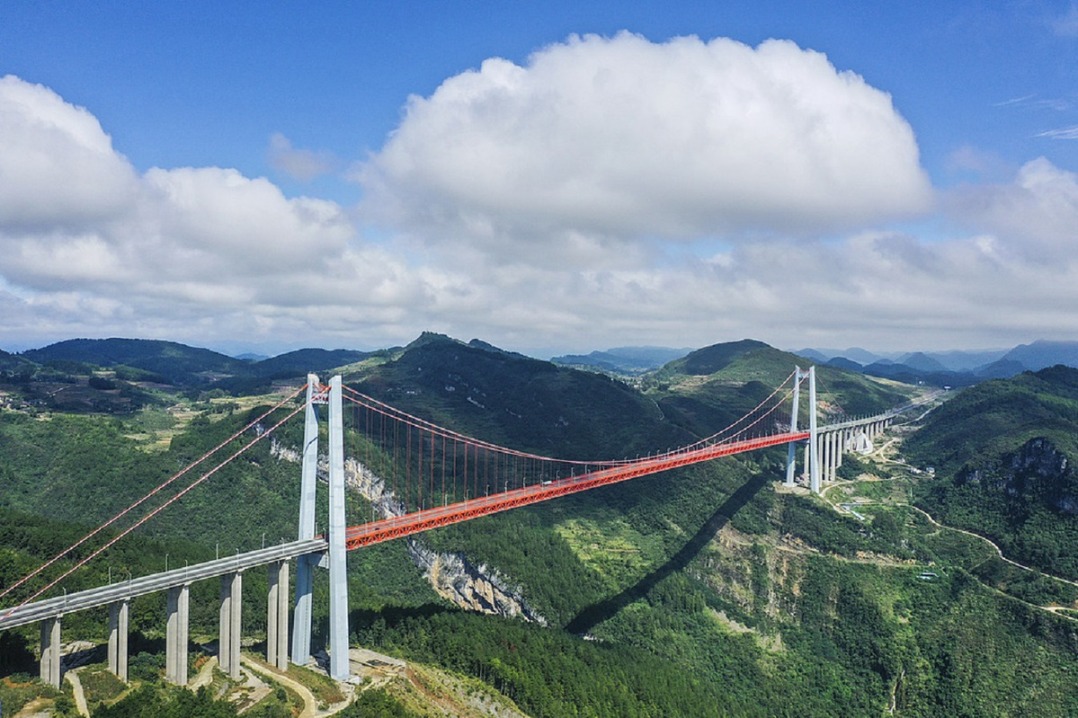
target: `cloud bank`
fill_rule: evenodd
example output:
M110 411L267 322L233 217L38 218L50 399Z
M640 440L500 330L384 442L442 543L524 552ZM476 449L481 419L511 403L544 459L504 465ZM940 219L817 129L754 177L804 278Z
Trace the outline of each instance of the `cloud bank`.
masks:
M575 37L537 52L522 67L498 58L445 81L430 97L409 99L400 125L380 150L354 167L365 197L356 209L313 197L288 197L271 181L217 166L134 169L90 111L70 104L50 89L11 75L0 81L0 348L17 349L75 336L161 337L222 349L275 351L304 346L371 348L407 342L426 328L530 352L579 351L626 344L702 345L752 336L786 347L862 344L883 350L995 346L1078 334L1078 235L1078 176L1043 159L1033 159L1002 183L960 187L937 196L920 166L914 133L885 93L788 41L768 41L755 49L729 40L676 39L662 44L624 33L613 38ZM292 175L321 172L319 162L280 137L275 142Z

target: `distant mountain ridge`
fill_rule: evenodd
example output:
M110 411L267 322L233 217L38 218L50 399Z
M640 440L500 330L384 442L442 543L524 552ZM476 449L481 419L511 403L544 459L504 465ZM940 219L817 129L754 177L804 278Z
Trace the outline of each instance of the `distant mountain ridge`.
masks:
M389 358L403 351L398 347L372 352L344 349L302 349L263 359L231 357L215 351L163 340L113 338L91 339L70 339L19 354L0 353L0 371L10 376L33 376L36 366L46 366L61 373L78 365L114 370L120 381L161 383L189 389L218 387L229 391L251 391L270 382L352 365L377 355ZM1011 349L979 352L913 352L885 357L854 346L835 355L836 350L810 349L786 356L797 363L799 357L807 362L913 384L944 386L969 386L988 379L1005 378L1059 364L1078 367L1078 343L1040 340ZM761 341L747 339L693 350L664 347L625 346L583 355L566 355L551 358L553 364L631 377L677 372L693 375L713 374L745 351L769 347ZM408 347L414 347L430 341L465 343L426 331ZM467 346L521 356L475 338Z
M374 353L352 350L301 349L258 361L236 358L211 350L163 340L110 338L106 339L75 339L63 341L16 355L4 355L11 364L11 357L41 365L76 364L93 366L107 369L138 370L134 372L123 371L123 378L136 381L150 381L182 387L192 387L236 381L269 380L302 376L309 372L330 369L361 361Z
M823 363L839 358L865 366L876 364L886 365L893 364L911 365L911 361L916 362L928 360L936 362L945 370L954 372L971 371L990 364L1004 357L1009 349L930 351L883 352L874 352L857 347L846 349L818 348L807 348L792 352L796 354Z
M671 361L684 356L693 350L686 348L676 348L645 346L628 346L613 348L603 351L593 351L586 355L567 355L551 357L551 362L559 365L595 368L614 373L634 375L656 369Z
M1078 342L1071 342L1039 340L1026 345L1020 345L1005 354L1000 361L1020 363L1026 370L1036 371L1055 365L1063 365L1073 367L1078 367Z
M876 354L857 348L845 350L823 349L804 349L795 353L813 361L850 370L858 370L866 374L911 383L924 383L937 385L968 386L988 379L1009 378L1027 371L1035 371L1057 365L1078 367L1078 342L1038 340L1026 345L1020 345L1009 350L926 352L912 352L901 354Z
M137 368L156 376L152 377L162 383L185 385L199 383L199 379L215 374L232 375L243 371L247 364L241 361L208 349L196 348L170 341L137 339L111 338L107 339L75 339L63 341L38 349L22 352L22 357L41 364L72 362L95 365L104 368L121 366Z

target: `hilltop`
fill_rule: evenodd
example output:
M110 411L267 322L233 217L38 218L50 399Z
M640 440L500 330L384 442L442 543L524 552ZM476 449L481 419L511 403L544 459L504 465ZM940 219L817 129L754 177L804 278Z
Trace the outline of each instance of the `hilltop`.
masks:
M246 363L207 349L196 348L169 341L113 338L109 339L75 339L64 341L39 349L26 351L20 356L38 364L58 366L89 365L103 368L128 367L141 371L140 379L181 386L211 382L221 377L234 375L246 369Z
M504 351L478 341L464 343L441 335L427 334L406 347L395 359L345 374L345 380L368 394L437 422L449 423L472 435L509 446L572 458L592 458L650 451L686 440L690 437L670 424L649 400L627 384L593 372L580 371Z
M801 491L780 489L785 451L776 449L661 474L424 534L422 550L441 552L514 589L538 621L532 623L461 610L436 594L405 541L389 543L348 556L352 630L364 647L480 680L530 715L790 715L874 715L896 706L896 715L956 714L972 700L1024 715L1064 715L1076 707L1067 667L1076 635L1062 619L988 589L970 572L966 549L951 544L902 506L861 507L859 519ZM665 448L711 433L770 393L803 359L752 340L703 347L638 378L620 380L525 357L481 342L426 333L407 346L338 367L349 385L417 415L488 441L565 457L625 456ZM197 390L132 381L159 401L123 414L73 413L38 407L0 411L0 581L8 581L249 422L272 397L209 391L221 378ZM294 533L298 467L266 445L202 486L129 540L121 541L68 588L207 558ZM826 416L874 412L905 401L915 388L829 367L818 370ZM139 636L133 660L151 679L159 669L153 642L161 633L160 596L133 601L132 624ZM193 635L215 635L217 585L192 585ZM103 639L103 623L88 614L65 616L65 636ZM266 616L254 600L245 602L244 630L257 640ZM24 662L36 638L27 631L5 646L4 655ZM371 516L371 505L357 493L349 496L349 520ZM245 594L264 595L265 574L244 576ZM851 456L842 471L847 481L867 470L868 462ZM437 710L438 696L423 694L416 712ZM284 450L297 448L298 429L279 438ZM357 436L347 436L346 452L369 451ZM325 617L324 596L318 595L315 621ZM936 578L927 582L917 577L929 566ZM89 375L120 381L102 369ZM1024 666L1012 676L999 666Z
M704 347L669 363L643 378L641 386L673 421L701 435L723 428L756 406L788 378L796 365L806 365L803 357L781 351L754 339ZM876 414L903 403L914 392L910 387L891 382L884 382L836 367L817 367L817 388L822 418ZM807 425L807 413L799 421L801 426Z
M168 341L112 338L108 339L76 339L59 342L39 349L28 350L17 356L26 361L42 365L68 367L76 370L86 366L110 369L134 369L138 379L184 387L214 385L231 378L281 379L303 376L309 372L334 368L361 361L377 353L343 349L329 350L314 348L296 350L272 357L252 361L228 356L211 350Z
M167 405L174 393L181 392L192 397L211 391L238 396L266 392L276 382L304 378L308 372L320 372L392 354L393 349L376 352L345 350L302 349L258 361L241 360L210 350L167 341L113 338L109 339L76 339L64 341L17 355L0 352L0 397L7 396L6 402L68 412L132 413L146 407Z

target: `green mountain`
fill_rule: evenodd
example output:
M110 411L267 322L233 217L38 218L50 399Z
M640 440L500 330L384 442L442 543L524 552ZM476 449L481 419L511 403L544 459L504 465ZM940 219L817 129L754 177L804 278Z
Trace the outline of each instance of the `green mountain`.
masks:
M345 350L302 349L258 361L237 359L209 350L166 341L125 339L75 339L14 355L0 352L0 390L18 405L68 412L95 412L129 414L147 406L168 404L170 393L181 390L193 396L206 392L238 396L265 393L271 390L274 382L304 378L309 371L321 373L365 361L391 356L395 350L372 352Z
M1034 437L1046 436L1070 455L1078 451L1078 439L1074 431L1078 421L1078 369L1056 366L1033 373L1027 372L1013 378L987 381L963 391L933 412L926 420L925 426L906 442L906 452L922 463L932 463L942 473L951 473L979 459L991 460L1006 452L1014 451Z
M151 375L135 377L144 380L155 380L178 386L202 386L230 378L280 379L305 376L309 372L319 372L362 361L373 353L350 350L301 349L258 361L248 361L227 356L214 351L161 340L113 339L79 339L69 340L22 353L21 358L38 364L87 365L104 368L133 368Z
M32 364L32 362L17 355L0 350L0 371L9 376L16 374L19 370Z
M644 378L642 385L647 395L653 398L670 420L703 437L724 428L754 408L791 374L796 365L807 369L804 357L780 351L754 339L704 347L670 363ZM904 403L913 392L911 387L892 382L883 382L838 367L816 366L817 392L822 422L851 416L875 414ZM807 426L807 382L802 385L800 426Z
M259 377L270 378L286 378L301 377L312 372L322 372L362 361L372 355L372 353L346 349L329 350L310 348L289 352L253 363L250 370Z
M181 386L199 384L220 376L229 376L242 371L246 363L207 349L195 348L169 341L113 338L109 339L72 339L22 353L23 357L38 363L74 362L108 368L126 366L142 370L162 378L164 382Z
M1078 479L1073 468L1078 456L1078 369L1057 366L1007 379L994 380L969 388L933 412L924 427L906 441L906 453L920 465L934 467L936 479L923 485L921 500L928 509L943 516L948 522L987 535L1000 544L1008 554L1046 570L1078 580Z
M654 404L628 385L599 374L571 369L501 350L479 342L463 343L441 335L427 334L408 346L395 360L366 368L343 377L350 385L402 409L483 439L512 447L570 459L618 458L669 447L690 437L666 420Z
M883 712L889 704L905 715L961 714L974 705L1006 706L1018 713L1053 715L1076 708L1062 666L1072 659L1073 631L986 589L960 567L951 568L951 554L914 515L884 513L877 532L806 499L773 492L768 484L781 475L781 456L767 453L658 476L431 533L424 539L441 550L458 551L521 584L524 598L553 624L638 662L650 655L700 680L686 686L649 662L648 678L627 676L584 648L551 629L499 624L458 611L382 612L359 622L360 640L406 655L485 676L520 705L555 715L569 715L587 705L599 715L723 715L841 715L868 715ZM482 353L446 338L428 337L396 361L370 371L365 386L453 424L508 433L506 400L482 404L495 386L525 387L540 381L552 397L562 374L529 360ZM645 396L655 401L666 420L694 437L715 429L713 420L735 414L788 374L793 358L755 341L709 347L644 379ZM906 400L908 389L839 371L821 370L821 392L835 416L847 405L876 411ZM658 681L690 702L674 706L651 696L626 705L608 703L603 687L609 677L643 687ZM638 416L624 406L604 418L609 431L630 434ZM918 578L919 567L932 560L948 566L945 577L926 584ZM998 666L1024 665L1041 673L1032 687L1019 672L999 674ZM588 384L593 402L609 401L609 385ZM601 676L582 667L579 659L601 665ZM471 393L472 381L491 381L495 382Z
M676 470L431 532L421 538L425 546L459 555L513 587L547 625L461 611L435 595L409 557L406 541L349 554L352 630L359 644L482 680L534 716L651 716L1074 715L1078 709L1072 674L1078 635L1067 620L989 589L968 568L973 550L900 505L864 507L865 520L836 512L825 500L776 489L785 452L778 449ZM349 368L348 385L456 430L517 448L572 458L632 456L709 434L768 394L801 359L753 341L707 347L640 379L640 387L503 351L481 342L426 335L404 349ZM169 411L151 407L119 416L0 410L0 583L6 584L61 545L232 435L261 412L258 398L189 399L173 392ZM294 532L299 468L262 444L100 558L79 581L91 582L255 546ZM905 401L911 389L830 368L820 368L820 393L828 416L877 411ZM135 603L133 622L148 652L133 662L154 676L153 640L161 635L162 596ZM217 584L207 581L192 586L193 635L214 636ZM104 638L102 616L65 616L65 638ZM265 615L257 600L245 601L244 631L257 639ZM2 656L23 656L36 639L29 629L0 645ZM264 596L264 574L254 571L244 577L245 594ZM366 501L352 495L348 515L357 522L371 513ZM299 446L300 427L278 438L285 448ZM326 597L316 595L317 625L324 621ZM9 682L0 681L0 700L10 702ZM362 442L350 434L344 443L351 454Z

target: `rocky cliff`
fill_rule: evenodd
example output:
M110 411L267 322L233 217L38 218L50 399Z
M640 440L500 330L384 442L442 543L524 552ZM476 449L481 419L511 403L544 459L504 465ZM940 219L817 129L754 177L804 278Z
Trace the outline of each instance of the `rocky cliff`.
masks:
M409 540L409 553L415 563L424 570L424 574L438 594L464 609L510 617L517 617L546 626L547 622L545 618L530 608L524 599L521 590L499 575L498 571L485 565L474 565L462 554L436 552L424 546L419 540L413 538Z
M955 483L979 485L989 491L1001 492L1010 497L1020 497L1040 500L1055 510L1072 515L1078 515L1078 479L1075 475L1068 457L1047 438L1039 437L1029 440L1016 451L1005 454L984 466L966 467L957 474Z

